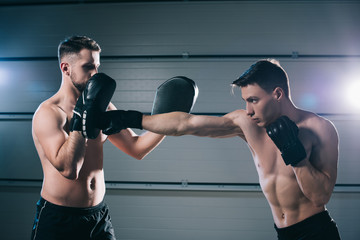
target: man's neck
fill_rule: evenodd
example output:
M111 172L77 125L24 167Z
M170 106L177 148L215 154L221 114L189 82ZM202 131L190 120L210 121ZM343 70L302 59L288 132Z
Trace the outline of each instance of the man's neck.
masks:
M291 119L296 122L299 118L299 110L293 103L290 99L288 100L283 102L282 110L282 114L280 115L285 115L289 117Z
M60 102L61 102L62 107L68 110L72 111L74 108L78 98L81 94L73 85L69 79L64 79L63 77L61 86L57 94Z

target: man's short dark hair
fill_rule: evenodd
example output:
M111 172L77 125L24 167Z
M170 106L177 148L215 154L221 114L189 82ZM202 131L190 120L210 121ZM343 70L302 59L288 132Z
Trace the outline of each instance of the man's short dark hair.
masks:
M86 49L94 51L101 51L101 49L98 43L94 40L88 37L84 36L72 36L67 38L60 43L58 47L58 58L60 63L64 56L74 54L78 54L82 49Z
M282 88L286 96L289 97L289 82L287 74L278 61L274 59L264 59L256 62L236 80L232 83L233 86L244 87L253 84L257 84L268 93L272 92L276 87Z

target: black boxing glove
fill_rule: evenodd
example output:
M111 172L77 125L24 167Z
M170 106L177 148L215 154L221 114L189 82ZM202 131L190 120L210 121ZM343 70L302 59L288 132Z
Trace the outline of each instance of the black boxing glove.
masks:
M111 135L119 132L123 129L130 128L134 128L143 129L142 126L142 120L143 114L140 112L131 110L127 111L119 110L111 110L113 111L109 111L102 113L100 118L99 119L98 123L98 127L102 129L104 134L109 135Z
M294 166L304 159L306 157L306 153L303 145L298 138L298 134L299 130L296 124L292 121L286 116L282 116L265 128L268 135L272 140L280 151L283 159L286 165Z
M115 90L116 86L116 82L110 77L103 73L97 73L90 78L84 90L78 100L73 111L74 113L73 117L70 124L70 131L81 131L84 138L94 139L99 135L100 129L97 125L98 119L101 115L106 109L109 104Z

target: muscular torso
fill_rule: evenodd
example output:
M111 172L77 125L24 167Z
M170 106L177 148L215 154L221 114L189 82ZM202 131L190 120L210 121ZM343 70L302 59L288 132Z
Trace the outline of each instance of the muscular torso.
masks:
M264 194L267 199L271 209L275 223L280 228L292 225L324 210L325 206L316 206L305 196L300 188L295 174L291 166L286 166L281 156L280 152L275 145L267 135L265 129L257 127L256 125L250 121L247 121L244 133L245 137L253 156L255 165L259 176L259 181ZM299 136L300 135L305 147L309 153L316 143L310 135L300 130ZM302 124L308 124L306 121L300 124L299 128L302 129ZM310 126L303 126L307 128Z
M57 205L75 207L89 207L97 205L102 201L105 194L105 186L103 168L103 144L106 139L106 135L100 134L95 140L89 140L85 143L86 150L83 163L78 178L74 180L66 178L54 167L45 154L43 147L40 143L38 137L33 132L34 143L41 161L44 176L41 196L45 199ZM51 106L59 111L61 118L63 130L67 140L69 133L69 123L72 116L72 112L68 112L66 113L62 107L57 105L59 103L53 99L50 99L42 105Z

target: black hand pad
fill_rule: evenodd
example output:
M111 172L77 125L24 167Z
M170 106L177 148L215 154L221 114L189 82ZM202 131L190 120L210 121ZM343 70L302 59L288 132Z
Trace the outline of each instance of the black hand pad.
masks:
M188 78L181 76L177 76L179 77L174 77L166 81L158 87L154 101L152 110L152 114L158 114L177 111L186 112L190 112L194 105L196 101L198 94L198 89L194 81Z

